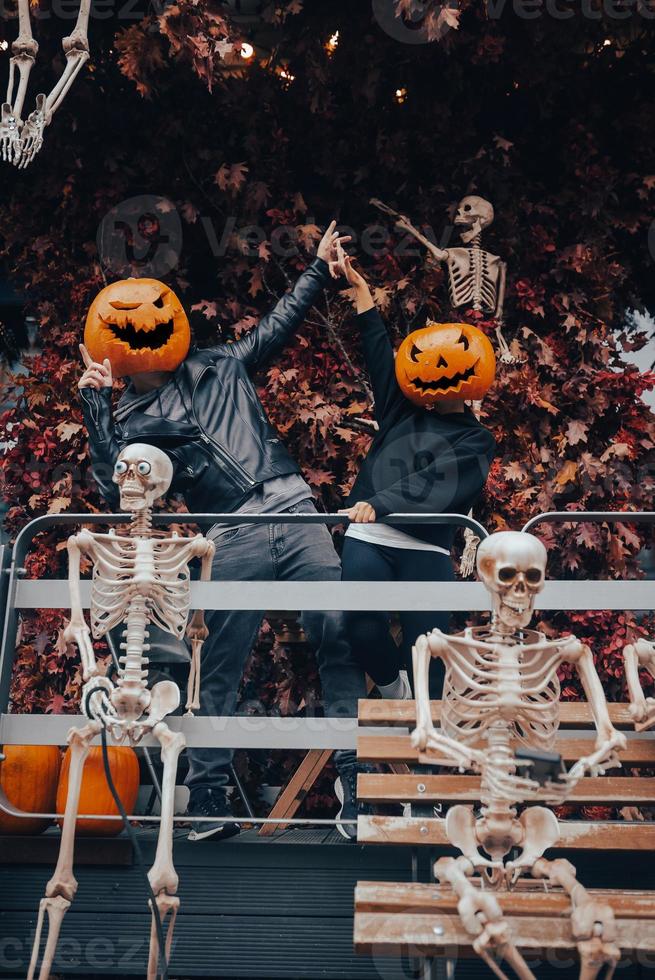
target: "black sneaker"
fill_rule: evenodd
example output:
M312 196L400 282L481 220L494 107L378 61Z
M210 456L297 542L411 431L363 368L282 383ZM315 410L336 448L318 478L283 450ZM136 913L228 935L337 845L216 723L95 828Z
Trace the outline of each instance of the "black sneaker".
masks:
M376 771L371 766L360 764L353 764L339 769L339 775L335 782L335 794L341 805L337 818L337 830L347 841L357 841L357 815L371 814L372 810L369 805L357 802L357 777L359 773L368 773Z
M195 823L188 836L188 841L199 841L211 838L227 839L240 833L240 824L234 821L232 809L226 793L222 790L204 789L191 794L188 807L185 815L196 817L215 817L216 821Z

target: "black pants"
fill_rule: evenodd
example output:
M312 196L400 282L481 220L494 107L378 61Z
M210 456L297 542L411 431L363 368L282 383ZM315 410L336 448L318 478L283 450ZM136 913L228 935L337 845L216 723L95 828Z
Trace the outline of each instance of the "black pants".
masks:
M323 524L265 525L242 524L221 534L217 541L212 573L212 580L240 581L335 581L340 579L340 563L329 532ZM235 714L239 685L246 662L255 643L264 611L210 611L205 618L210 633L202 649L200 715L225 716ZM358 700L366 695L365 677L350 650L343 614L339 612L304 612L301 617L303 628L317 654L326 717L356 717ZM189 772L186 782L192 789L221 788L228 783L232 749L193 748L188 750ZM307 500L288 508L289 513L316 513L313 503ZM355 752L343 750L336 753L337 767L355 762Z
M388 685L397 678L399 669L407 668L412 679L411 649L417 637L436 628L447 632L450 614L446 612L405 612L400 614L403 637L401 648L397 646L390 633L390 615L380 612L358 612L346 612L346 624L353 652L358 662L376 684ZM454 572L450 556L438 552L381 546L346 536L342 556L342 578L346 581L399 581L441 582L454 580ZM433 659L430 674L430 693L432 698L440 698L443 686L443 663Z

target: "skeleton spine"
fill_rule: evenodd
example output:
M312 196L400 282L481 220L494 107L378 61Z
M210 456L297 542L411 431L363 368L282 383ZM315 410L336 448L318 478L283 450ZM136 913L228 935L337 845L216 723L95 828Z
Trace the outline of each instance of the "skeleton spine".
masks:
M120 658L121 665L119 685L123 687L125 683L134 684L141 686L147 676L147 669L148 659L142 656L142 651L149 649L149 645L145 642L149 636L146 627L148 623L148 614L145 596L137 595L131 600L126 621L126 628L123 633L125 654Z

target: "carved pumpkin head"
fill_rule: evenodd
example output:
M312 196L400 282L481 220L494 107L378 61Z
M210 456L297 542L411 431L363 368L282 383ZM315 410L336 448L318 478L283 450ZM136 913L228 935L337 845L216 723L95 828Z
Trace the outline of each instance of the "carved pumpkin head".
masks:
M454 323L441 324L430 322L427 326L408 335L402 343L397 353L395 364L396 375L400 388L409 400L420 406L429 406L439 402L447 402L455 399L478 400L482 398L493 382L495 375L495 355L489 339L478 329L468 324Z
M100 362L105 358L109 358L113 373L117 377L151 371L174 371L185 358L190 344L190 329L186 314L176 294L162 282L147 278L130 278L109 284L97 295L90 307L85 324L84 342L94 360Z

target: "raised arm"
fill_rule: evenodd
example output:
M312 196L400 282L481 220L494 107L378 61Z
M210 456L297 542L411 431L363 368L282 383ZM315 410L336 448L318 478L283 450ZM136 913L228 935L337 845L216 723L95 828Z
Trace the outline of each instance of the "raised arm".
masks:
M122 447L114 428L111 399L113 382L111 367L108 358L102 363L93 361L84 345L80 343L80 351L85 365L85 369L78 383L84 423L87 430L94 478L103 497L111 507L117 507L119 500L118 488L112 479L115 461Z
M241 359L252 372L263 366L282 349L301 325L321 291L337 274L336 247L338 243L350 241L350 237L341 237L335 230L336 222L332 221L318 246L316 258L301 275L292 290L280 299L271 312L264 316L258 325L237 342L220 346L221 353Z
M380 210L396 219L396 228L401 231L405 231L413 237L429 251L437 261L442 262L448 260L448 251L441 249L433 242L426 238L410 221L406 216L394 210L376 198L374 198L369 202Z
M353 299L357 314L357 325L360 332L367 370L369 375L375 403L373 413L380 424L391 410L404 398L396 380L394 354L386 327L376 307L367 282L363 275L353 266L352 260L339 245L337 251L339 258L339 266L353 290Z

